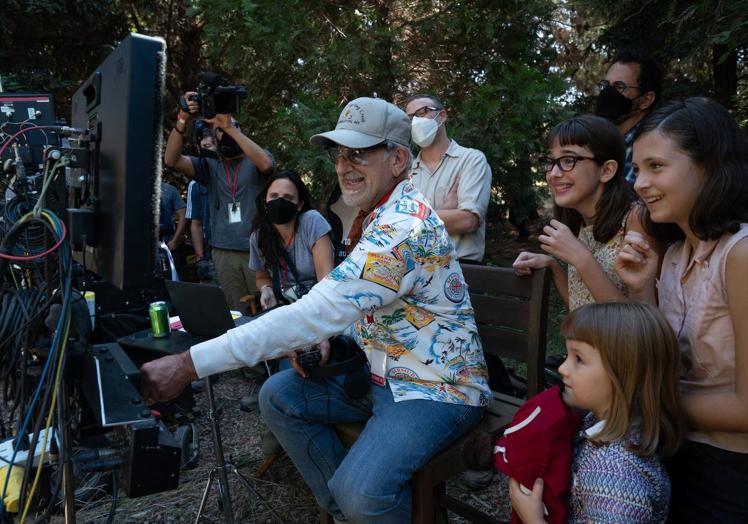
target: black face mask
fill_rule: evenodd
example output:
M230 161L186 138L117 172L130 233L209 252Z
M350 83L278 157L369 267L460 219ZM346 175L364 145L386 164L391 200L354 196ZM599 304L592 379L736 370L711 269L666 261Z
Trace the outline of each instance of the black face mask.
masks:
M622 117L630 113L633 105L633 100L626 97L613 86L608 86L601 91L596 102L595 114L611 121L615 123Z
M201 146L200 151L200 155L204 158L208 158L217 159L218 155L215 150L203 148Z
M295 217L298 211L297 204L283 198L279 198L266 202L265 206L268 219L274 224L285 224L292 221Z
M224 132L221 137L218 143L217 148L219 155L224 158L233 158L239 156L243 154L242 150L234 139L226 133Z

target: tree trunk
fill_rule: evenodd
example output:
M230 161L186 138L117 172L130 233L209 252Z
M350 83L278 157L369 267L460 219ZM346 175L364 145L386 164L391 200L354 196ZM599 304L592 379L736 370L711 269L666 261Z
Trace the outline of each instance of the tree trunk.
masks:
M737 73L737 52L735 49L731 50L725 44L721 44L712 46L712 66L713 78L717 100L730 109L733 104L733 99L736 94L738 82Z

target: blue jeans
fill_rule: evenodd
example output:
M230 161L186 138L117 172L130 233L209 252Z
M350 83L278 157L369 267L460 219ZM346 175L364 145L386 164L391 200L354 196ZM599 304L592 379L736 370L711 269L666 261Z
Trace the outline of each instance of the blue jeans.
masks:
M411 522L411 495L409 482L413 474L434 455L476 425L483 415L483 408L424 400L394 401L390 388L372 385L368 397L353 401L344 394L341 377L321 382L302 378L291 369L272 375L261 388L259 402L264 419L292 460L315 496L318 503L338 520L373 523L396 523ZM365 429L350 450L346 450L331 424L366 421Z

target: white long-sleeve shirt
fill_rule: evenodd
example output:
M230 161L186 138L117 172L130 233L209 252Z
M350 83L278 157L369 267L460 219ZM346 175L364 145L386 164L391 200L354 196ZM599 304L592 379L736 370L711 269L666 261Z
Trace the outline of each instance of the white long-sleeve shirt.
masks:
M378 360L373 352L383 352L386 364L386 378L396 400L423 399L477 406L487 405L490 399L485 362L466 285L451 242L443 223L418 191L408 181L402 181L393 191L387 200L373 211L359 243L348 257L299 301L266 314L221 336L190 348L192 360L200 377L278 357L289 350L308 346L341 332L353 323L353 334L371 362Z

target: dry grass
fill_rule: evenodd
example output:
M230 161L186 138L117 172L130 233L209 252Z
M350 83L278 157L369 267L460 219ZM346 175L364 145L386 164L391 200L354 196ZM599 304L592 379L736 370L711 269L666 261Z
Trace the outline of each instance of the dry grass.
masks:
M253 484L261 496L287 523L313 523L319 521L319 511L314 499L290 460L285 457L276 462L262 479L255 479L254 474L264 459L260 447L260 436L265 427L258 412L246 413L238 409L238 399L259 387L256 383L249 381L236 372L225 374L214 388L216 398L221 408L221 430L225 454ZM181 471L179 489L134 499L122 498L118 500L114 521L122 524L147 523L180 524L194 521L214 459L210 428L207 417L205 394L196 394L196 406L200 416L196 417L200 438L200 455L197 468ZM457 479L448 483L448 492L485 511L489 511L499 518L508 519L505 480L498 474L489 488L474 492L468 489ZM237 522L257 523L276 522L265 504L261 502L231 474L229 483L234 515ZM77 514L77 522L102 524L106 522L111 505L111 498L108 494L82 507ZM205 512L206 521L221 522L222 516L218 504L217 480L212 486ZM453 516L450 522L466 522Z

